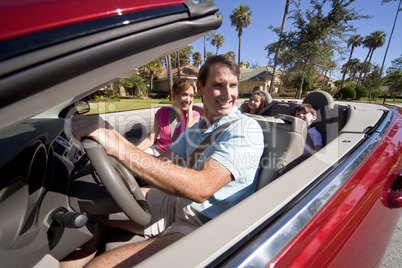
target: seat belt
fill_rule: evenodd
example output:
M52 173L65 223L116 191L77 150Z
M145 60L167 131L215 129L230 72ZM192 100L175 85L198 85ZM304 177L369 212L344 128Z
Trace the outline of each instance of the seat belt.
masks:
M242 118L239 118L225 123L218 127L205 138L192 153L189 158L188 165L189 168L192 168L199 158L200 156L206 148L210 146L220 135L220 134L232 124L241 119Z
M266 112L276 104L278 103L277 101L273 100L267 105L267 106L263 108L263 110L258 114L262 115Z
M177 140L177 133L176 129L177 121L175 118L175 109L172 107L170 107L169 112L169 122L171 131L171 135L172 143Z

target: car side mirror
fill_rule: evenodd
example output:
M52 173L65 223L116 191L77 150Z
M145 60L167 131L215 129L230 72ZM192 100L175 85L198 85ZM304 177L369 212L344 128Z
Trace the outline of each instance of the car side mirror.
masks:
M79 101L75 103L76 114L82 114L86 113L90 111L90 106L88 102L86 101Z

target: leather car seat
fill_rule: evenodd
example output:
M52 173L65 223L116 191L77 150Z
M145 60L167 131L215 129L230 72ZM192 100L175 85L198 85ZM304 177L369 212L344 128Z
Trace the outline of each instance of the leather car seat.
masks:
M307 132L307 128L306 123L302 120L293 116L285 115L278 115L277 118L258 115L249 115L259 123L263 131L265 145L263 155L261 156L260 165L259 177L256 190L260 189L279 177L286 169L287 165L302 155L304 149Z

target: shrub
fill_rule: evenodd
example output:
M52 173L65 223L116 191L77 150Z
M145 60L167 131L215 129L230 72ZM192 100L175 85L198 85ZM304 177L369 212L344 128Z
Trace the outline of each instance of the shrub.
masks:
M278 97L283 98L293 98L295 97L295 93L280 93L278 96Z
M355 90L352 86L347 86L339 90L337 94L338 94L340 98L344 100L349 99L355 99L356 95L356 91Z
M103 101L116 100L120 98L121 96L117 92L113 90L113 87L109 86L106 87L92 94L91 95L89 98L90 100L97 101Z
M331 94L332 95L333 94L332 89L330 86L324 86L322 89L322 90Z
M371 98L374 99L375 99L383 94L384 93L380 90L373 90L371 93Z
M369 93L367 89L363 86L357 86L355 89L356 95L355 99L358 100L362 98L363 97L368 97L368 93Z

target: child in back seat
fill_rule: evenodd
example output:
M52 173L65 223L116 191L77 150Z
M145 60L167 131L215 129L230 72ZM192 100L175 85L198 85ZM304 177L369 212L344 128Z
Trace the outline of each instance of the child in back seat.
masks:
M265 108L268 104L268 100L267 96L264 92L260 91L254 91L249 100L247 104L246 110L244 112L252 114L260 114L264 107Z
M322 136L320 132L314 127L311 127L311 123L317 118L316 110L312 106L311 104L302 104L295 107L295 116L302 119L306 122L308 128L307 135L307 139L303 155L306 158L318 151L323 147Z

